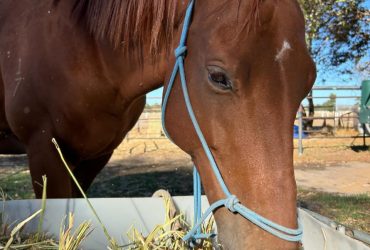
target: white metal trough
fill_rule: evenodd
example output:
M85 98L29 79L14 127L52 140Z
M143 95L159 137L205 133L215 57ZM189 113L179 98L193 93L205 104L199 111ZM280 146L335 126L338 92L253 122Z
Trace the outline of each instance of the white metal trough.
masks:
M133 224L137 229L141 229L144 235L149 233L156 225L163 223L165 212L163 199L159 198L104 198L90 200L111 235L122 245L129 243L125 235ZM319 215L300 209L299 212L300 219L304 229L303 244L305 250L370 250L369 246L346 235L344 229L328 219ZM66 214L72 212L75 216L75 223L77 225L87 220L92 222L94 230L84 243L84 249L98 250L105 249L108 244L107 239L85 200L81 199L58 199L54 200L47 200L43 228L45 232L49 232L52 235L58 235L61 223ZM40 209L41 205L41 200L20 200L12 201L0 202L0 206L5 208L6 219L8 222L21 221ZM187 196L185 197L173 197L174 201L178 209L186 215L186 217L192 219L193 203L193 197ZM25 233L37 232L38 219L27 224L24 230ZM352 231L355 237L362 239L366 242L370 238L369 235L356 231ZM206 197L203 197L204 210L208 205Z

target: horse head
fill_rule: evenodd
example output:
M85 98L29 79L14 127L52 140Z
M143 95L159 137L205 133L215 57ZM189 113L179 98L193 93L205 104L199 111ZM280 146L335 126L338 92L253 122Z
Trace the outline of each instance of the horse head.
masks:
M269 1L196 1L192 21L187 34L186 47L179 47L176 53L184 58L184 69L186 81L186 90L181 86L180 77L176 78L167 102L165 123L169 135L176 144L191 156L200 174L206 195L211 203L225 198L225 193L212 170L212 166L188 112L193 112L211 154L227 187L240 203L264 217L287 228L297 228L296 191L293 164L293 125L299 104L311 88L315 79L315 67L306 46L304 18L297 1ZM256 226L239 214L222 207L215 212L220 241L226 249L296 249L298 244L282 240ZM189 98L193 111L189 111L189 105L184 100L184 90ZM172 47L177 48L181 30L180 28ZM167 79L172 77L169 69Z

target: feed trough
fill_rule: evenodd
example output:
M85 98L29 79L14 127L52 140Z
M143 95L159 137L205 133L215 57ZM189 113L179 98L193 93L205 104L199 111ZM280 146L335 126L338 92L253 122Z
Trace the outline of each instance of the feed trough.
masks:
M136 227L145 235L149 233L156 225L163 223L165 212L164 202L162 198L103 198L99 199L89 199L112 237L116 239L121 246L130 243L125 236L132 226ZM370 250L370 248L364 243L370 239L369 235L356 231L350 231L353 237L364 240L364 242L345 235L350 232L343 227L338 225L326 218L303 209L299 209L300 220L304 229L303 244L305 250L346 250L350 249L357 250ZM81 199L56 199L54 200L47 200L43 224L43 230L51 235L59 235L60 225L66 214L72 212L75 217L75 223L79 224L86 220L91 221L94 229L83 244L84 249L106 249L108 244L107 240L99 224L85 200ZM41 207L41 200L19 200L15 201L10 201L0 202L0 206L4 208L7 221L19 221L31 215ZM173 197L174 202L180 212L181 210L190 223L192 219L193 203L193 197L187 196L185 197ZM25 227L23 233L29 233L37 232L38 220L37 219L28 223ZM202 197L205 209L208 205L206 197Z

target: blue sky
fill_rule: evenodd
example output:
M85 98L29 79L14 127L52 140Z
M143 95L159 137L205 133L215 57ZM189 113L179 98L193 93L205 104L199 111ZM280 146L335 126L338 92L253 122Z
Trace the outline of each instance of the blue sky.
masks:
M358 74L345 75L341 75L337 72L332 70L332 71L321 68L318 64L318 76L315 85L319 86L346 85L356 85L360 86L365 77ZM147 99L147 103L152 104L161 102L161 98L163 89L161 88L151 92L146 96L150 98ZM357 96L361 95L361 91L336 91L337 96ZM340 99L340 97L337 101L338 105L348 105L353 104L357 101L354 99ZM334 91L314 91L314 96L328 96ZM366 0L364 4L366 8L370 9L370 0ZM324 99L317 99L313 101L318 104L327 101ZM365 59L370 61L370 54L368 54Z

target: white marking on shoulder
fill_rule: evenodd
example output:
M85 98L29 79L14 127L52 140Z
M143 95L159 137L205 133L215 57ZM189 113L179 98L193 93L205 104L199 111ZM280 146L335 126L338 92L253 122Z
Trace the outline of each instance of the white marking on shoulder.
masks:
M287 52L292 49L291 46L288 41L284 40L283 45L280 51L278 51L277 56L276 54L275 61L276 61L280 62L284 57Z

